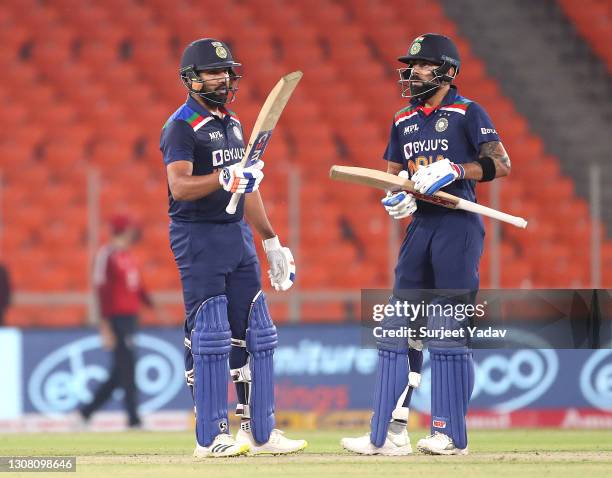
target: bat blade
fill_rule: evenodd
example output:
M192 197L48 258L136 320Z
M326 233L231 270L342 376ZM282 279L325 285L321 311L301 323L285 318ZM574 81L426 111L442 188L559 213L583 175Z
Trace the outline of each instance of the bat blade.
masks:
M303 75L302 71L295 71L284 76L280 79L268 95L259 113L255 123L241 162L241 166L250 166L262 157L271 137L273 131L287 103ZM241 194L234 192L226 208L227 214L234 214L238 204Z
M254 139L257 135L259 131L270 131L274 129L287 103L296 87L303 75L302 71L295 71L282 77L269 94L259 113L256 121L248 145L252 145Z
M394 191L404 190L414 195L417 199L451 209L459 209L479 214L508 223L523 229L527 227L527 222L524 218L515 216L466 200L444 192L439 191L431 195L425 195L415 191L413 181L381 171L367 168L333 165L330 170L330 178L336 180L358 184L385 190Z
M376 170L357 167L343 166L333 165L330 170L330 178L336 180L364 185L385 190L401 189L405 182L403 178Z
M443 192L439 192L431 196L422 194L418 192L414 189L414 184L411 180L395 175L381 171L367 168L333 165L330 170L330 178L336 180L353 183L390 191L396 191L403 190L411 193L418 199L445 207L455 209L460 199Z

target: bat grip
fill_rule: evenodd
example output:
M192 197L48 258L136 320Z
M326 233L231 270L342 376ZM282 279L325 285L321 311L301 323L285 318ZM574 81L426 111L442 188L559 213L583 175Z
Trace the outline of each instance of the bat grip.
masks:
M229 202L225 209L227 213L232 215L235 214L241 195L240 193L233 193Z

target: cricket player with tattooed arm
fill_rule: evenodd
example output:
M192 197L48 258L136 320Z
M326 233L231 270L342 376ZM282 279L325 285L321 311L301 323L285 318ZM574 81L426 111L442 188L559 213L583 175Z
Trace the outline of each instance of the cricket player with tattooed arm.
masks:
M226 43L205 37L186 46L181 60L180 77L189 93L186 102L171 115L162 131L160 145L167 172L170 222L170 243L181 278L186 314L184 339L186 379L192 393L196 418L196 457L225 457L246 454L288 454L303 450L308 444L303 440L290 440L275 428L273 356L277 343L277 334L261 289L259 264L251 230L244 218L254 227L263 240L263 247L268 259L270 281L276 290L285 291L293 285L295 266L290 250L282 246L267 217L258 188L263 176L263 161L242 168L239 163L244 153L243 130L238 117L225 106L234 99L240 77L236 72L241 63L235 62ZM235 383L238 400L236 413L242 420L235 440L228 432L228 384L230 376ZM232 193L242 193L235 215L225 211Z
M461 64L458 50L452 40L442 35L430 33L418 37L412 43L407 54L398 59L407 67L399 69L403 97L410 98L410 104L395 114L384 158L387 162L387 172L412 178L419 193L430 195L440 190L476 202L475 185L509 175L511 164L491 119L479 104L460 95L452 82L459 72ZM468 291L458 301L473 302L479 286L479 262L483 249L484 229L481 217L471 212L447 209L416 199L405 191L389 193L381 202L394 220L413 216L400 249L391 301L395 302L419 290L451 290ZM405 455L413 452L406 428L411 392L419 385L422 360L422 341L386 337L378 340L379 357L370 434L356 438L344 438L341 444L348 450L360 454ZM417 442L417 448L424 453L439 455L464 455L468 453L466 415L474 384L473 360L467 339L442 338L427 340L431 364L431 435ZM468 325L453 317L427 316L428 329L457 329ZM390 317L385 319L389 328L402 323L402 317Z

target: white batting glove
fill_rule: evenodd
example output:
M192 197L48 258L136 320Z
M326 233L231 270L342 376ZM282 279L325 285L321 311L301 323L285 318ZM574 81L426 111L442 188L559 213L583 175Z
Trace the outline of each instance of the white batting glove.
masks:
M416 211L417 207L416 200L413 195L404 191L394 193L390 192L381 200L381 202L390 216L395 219L401 219L410 216ZM408 178L408 172L404 170L397 175L403 178Z
M390 216L395 219L402 219L411 216L417 209L416 200L413 195L405 191L401 191L396 193L388 193L381 201Z
M286 291L293 285L295 277L295 264L293 256L289 248L281 246L278 236L274 237L263 241L263 247L267 257L269 266L268 274L270 278L271 284L276 291Z
M414 182L414 186L417 191L423 194L429 195L433 194L442 188L448 185L457 179L463 179L465 174L463 166L456 164L445 158L418 169L412 178Z
M224 190L233 193L249 193L257 190L264 176L262 169L264 165L263 161L259 161L248 167L242 167L238 163L222 169L219 175L219 181Z

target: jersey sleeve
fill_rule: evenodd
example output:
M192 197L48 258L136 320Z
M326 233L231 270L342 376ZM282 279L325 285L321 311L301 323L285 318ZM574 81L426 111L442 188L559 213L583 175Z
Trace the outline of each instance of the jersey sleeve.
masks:
M160 142L160 150L162 151L164 164L167 165L176 161L194 161L195 139L195 134L192 128L186 121L180 120L174 120L167 124L162 131Z
M485 110L478 103L471 103L468 108L466 114L466 128L468 139L477 151L482 143L496 141L500 141L499 136L493 124L491 119Z
M404 165L403 164L403 160L401 148L398 138L397 129L394 123L391 126L389 141L385 150L383 157L385 160Z

